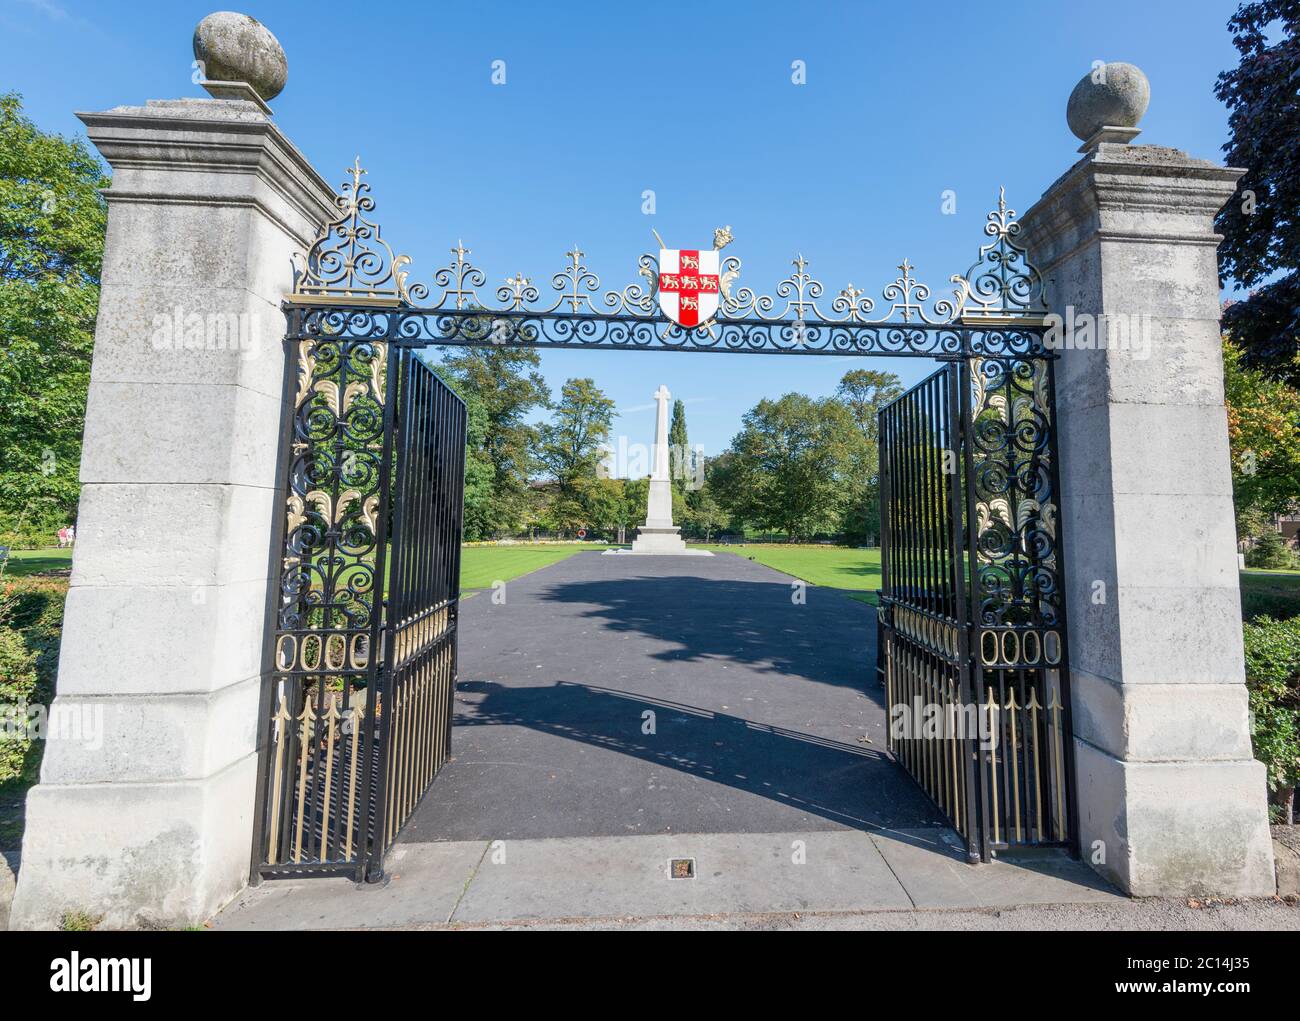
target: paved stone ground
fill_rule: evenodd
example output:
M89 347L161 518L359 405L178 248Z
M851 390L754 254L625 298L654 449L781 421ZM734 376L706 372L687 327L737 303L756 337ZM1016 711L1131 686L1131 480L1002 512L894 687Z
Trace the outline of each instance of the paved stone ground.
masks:
M908 831L870 832L848 829L760 833L670 834L398 844L389 855L385 882L361 887L342 879L274 881L246 891L213 922L220 929L282 929L476 927L539 925L690 927L732 919L740 926L813 913L827 917L944 911L959 914L1033 905L1111 905L1129 903L1084 866L1058 852L1025 853L982 866L966 864L960 842L945 829L927 827ZM680 856L695 860L694 879L670 879L669 859Z
M615 557L586 552L507 583L504 606L482 592L463 602L458 693L451 760L400 836L403 842L689 833L761 833L855 829L882 831L940 827L943 821L912 783L886 755L882 694L875 680L875 624L872 608L838 591L807 586L805 605L792 602L791 578L741 557ZM643 734L643 713L655 712L656 733Z
M1145 931L1294 931L1300 928L1300 909L1294 904L1265 900L1199 905L1156 898L1105 905L1083 904L1039 905L963 910L741 914L662 918L579 919L536 923L497 924L474 927L489 930L527 928L591 931L702 931L719 930L760 931ZM427 928L470 928L460 924Z

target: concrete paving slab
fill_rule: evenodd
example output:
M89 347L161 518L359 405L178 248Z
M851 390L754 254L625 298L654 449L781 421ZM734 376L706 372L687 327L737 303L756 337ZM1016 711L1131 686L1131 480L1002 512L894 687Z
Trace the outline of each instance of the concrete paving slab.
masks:
M1050 848L1007 853L990 863L969 864L959 837L953 832L925 829L871 834L871 839L917 908L986 908L1043 904L1102 903L1126 899L1081 861L1072 860L1064 852Z
M1128 902L1083 865L1058 852L1039 852L985 865L967 865L958 844L935 838L929 829L911 832L803 831L762 834L696 834L462 842L397 846L388 858L388 879L382 886L357 886L346 880L270 882L246 892L213 922L217 929L302 929L473 926L611 919L691 919L732 916L1017 909L1037 905L1114 905ZM693 858L695 878L669 879L671 858Z
M381 884L357 884L345 879L274 880L246 890L213 920L213 928L228 930L290 930L409 926L446 923L484 856L486 842L460 842L394 848L387 859L387 879Z
M1104 904L1036 905L1012 908L851 912L721 915L594 919L486 924L475 930L614 931L1031 931L1191 931L1195 932L1294 931L1300 928L1300 905L1278 899L1238 901L1195 906L1185 901L1164 899L1121 900Z
M453 915L453 922L466 924L533 919L623 916L695 915L735 912L911 908L911 902L866 834L852 831L830 832L805 831L775 834L710 834L503 841L504 861L495 862L490 851ZM694 858L695 879L669 879L669 858ZM802 843L803 864L796 864L797 841Z

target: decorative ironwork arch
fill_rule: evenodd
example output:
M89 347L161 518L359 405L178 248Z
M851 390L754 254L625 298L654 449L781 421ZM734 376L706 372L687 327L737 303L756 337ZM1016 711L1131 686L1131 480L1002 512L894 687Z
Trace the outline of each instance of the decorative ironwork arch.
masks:
M899 264L900 275L882 288L880 304L850 281L827 300L828 288L808 271L809 261L800 254L791 260L793 271L766 294L741 284L742 262L736 255L721 258L719 314L697 328L682 327L665 318L657 306L658 266L654 254L642 253L637 260L638 281L604 290L577 244L566 253L567 265L551 276L549 293L520 271L493 289L462 240L450 249L450 262L432 273L429 283L411 280L410 256L395 254L370 215L376 207L358 157L338 198L339 215L325 226L297 267L293 292L286 296L291 335L304 339L342 335L409 346L465 345L855 356L870 355L956 359L975 357L1045 357L1043 285L1039 274L1016 239L1020 227L1001 192L997 209L989 213L985 233L993 238L966 273L951 276L952 291L935 295L906 257ZM732 242L730 227L715 231L715 249Z

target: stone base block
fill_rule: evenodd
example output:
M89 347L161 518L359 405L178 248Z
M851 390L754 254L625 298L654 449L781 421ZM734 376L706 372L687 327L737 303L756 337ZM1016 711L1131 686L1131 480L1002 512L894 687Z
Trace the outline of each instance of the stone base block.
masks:
M65 913L75 912L98 918L102 928L177 928L201 924L238 893L248 877L256 764L256 755L248 755L221 773L200 781L134 784L38 785L28 794L25 838L10 922L10 929L56 929Z
M680 536L678 527L661 527L641 526L632 545L632 552L643 554L682 554L686 552L686 545Z
M1149 762L1118 759L1076 738L1081 855L1106 878L1134 896L1203 897L1271 896L1275 889L1274 866L1265 797L1264 765L1253 760Z

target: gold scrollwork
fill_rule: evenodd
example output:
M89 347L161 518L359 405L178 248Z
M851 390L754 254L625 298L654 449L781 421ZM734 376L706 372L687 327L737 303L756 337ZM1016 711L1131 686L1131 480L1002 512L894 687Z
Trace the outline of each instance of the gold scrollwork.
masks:
M1020 668L1042 666L1059 666L1061 659L1061 644L1059 631L1052 629L1041 630L1024 628L987 629L981 632L979 642L980 663L985 667L1008 668Z
M1007 323L1019 320L1041 322L1048 310L1044 301L1042 276L1029 260L1026 249L1014 241L1022 229L1015 211L1007 207L1004 188L999 188L998 208L988 214L984 232L994 240L981 247L976 261L964 274L949 278L957 287L955 317L965 322Z
M423 286L407 287L409 256L396 254L382 236L380 225L364 216L375 208L369 185L361 180L366 173L358 157L348 171L349 176L336 199L338 215L323 225L306 254L296 261L294 286L289 300L394 306L418 300L428 293Z

